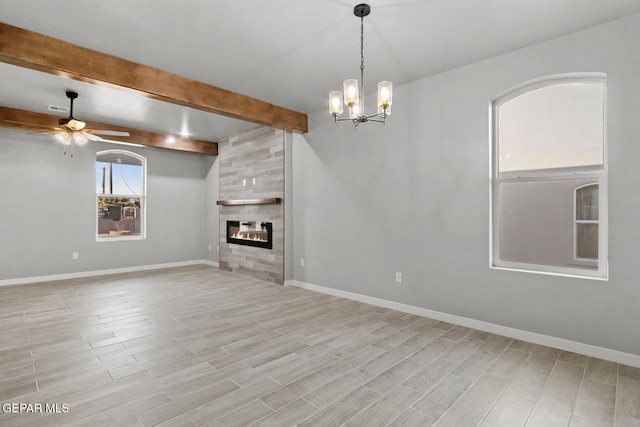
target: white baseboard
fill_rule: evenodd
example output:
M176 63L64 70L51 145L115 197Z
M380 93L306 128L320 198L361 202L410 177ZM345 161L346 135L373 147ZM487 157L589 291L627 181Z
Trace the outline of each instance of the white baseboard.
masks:
M513 338L580 354L640 368L640 355L631 354L555 337L517 329L464 317L436 311L424 308L340 290L312 284L295 280L286 280L284 286L292 286L374 305L433 319Z
M5 286L16 285L73 279L124 273L137 272L160 269L186 266L204 264L218 268L219 266L218 262L206 260L193 260L187 261L139 266L110 269L79 272L40 276L11 279L0 280L0 286Z
M215 261L207 260L201 260L201 263L204 264L208 265L212 267L219 268L219 263Z

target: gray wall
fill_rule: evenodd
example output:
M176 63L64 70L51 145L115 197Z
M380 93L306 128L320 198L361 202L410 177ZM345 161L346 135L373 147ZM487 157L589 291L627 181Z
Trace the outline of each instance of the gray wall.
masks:
M326 110L310 115L310 133L294 139L293 150L293 275L295 280L408 304L524 330L640 355L638 251L640 228L636 226L640 203L639 186L640 136L640 49L640 15L636 15L395 88L393 114L384 127L374 123L362 125L355 131L349 123L334 124ZM602 281L489 269L489 107L491 99L509 88L540 76L579 71L607 72L608 98L610 280ZM394 272L403 272L403 284L394 283ZM300 267L299 259L305 257L306 267ZM375 105L372 98L365 105Z
M219 258L219 207L216 203L219 198L219 163L217 155L216 157L206 157L205 161L207 173L206 175L204 200L205 206L205 219L206 251L204 259L217 263Z
M95 215L95 152L102 150L123 147L93 142L75 149L74 157L64 156L62 146L49 138L0 128L0 187L1 191L0 224L0 280L11 279L195 260L205 259L207 238L203 231L213 215L207 207L209 199L204 197L207 187L217 187L217 175L214 162L209 157L167 151L159 149L130 147L130 150L147 157L147 240L96 242L95 235L96 220ZM79 260L72 260L72 252L79 252ZM212 170L214 175L206 175ZM210 196L215 204L215 196Z

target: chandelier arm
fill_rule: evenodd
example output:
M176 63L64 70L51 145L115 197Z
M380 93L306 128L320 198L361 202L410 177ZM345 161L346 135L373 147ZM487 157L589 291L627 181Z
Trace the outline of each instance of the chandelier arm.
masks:
M367 118L371 118L380 117L385 118L388 116L384 113L374 113L374 114L363 116Z
M334 116L335 120L335 122L348 121L354 121L358 119L354 119L345 117L340 118L336 116Z

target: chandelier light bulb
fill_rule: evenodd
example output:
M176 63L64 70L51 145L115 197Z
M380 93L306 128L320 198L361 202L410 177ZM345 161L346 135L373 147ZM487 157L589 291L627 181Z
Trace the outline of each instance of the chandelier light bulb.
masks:
M360 109L358 104L354 104L351 108L350 106L350 119L355 119L359 117L360 115Z
M344 81L343 85L344 87L344 103L350 107L353 107L354 105L359 103L358 85L358 81L354 79L349 79Z
M381 114L385 117L390 115L392 102L392 83L388 81L383 81L378 84L378 113Z
M334 91L330 93L329 100L330 113L336 117L342 114L343 110L342 98L343 100L342 92L338 91Z

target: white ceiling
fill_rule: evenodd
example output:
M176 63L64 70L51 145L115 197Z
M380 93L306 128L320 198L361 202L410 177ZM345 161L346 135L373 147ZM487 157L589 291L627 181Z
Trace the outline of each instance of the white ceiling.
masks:
M344 79L359 77L359 19L353 16L354 2L342 0L180 0L103 1L99 0L0 0L0 19L6 23L49 35L79 45L155 67L308 114L326 108L329 90L339 90ZM378 80L389 80L398 85L625 16L640 12L640 0L369 0L373 12L365 19L365 85L374 89ZM145 98L123 91L69 80L0 63L0 105L44 112L49 104L68 106L65 89L74 89L80 93L74 112L78 118L172 133L186 130L197 138L218 139L256 126L251 124Z

